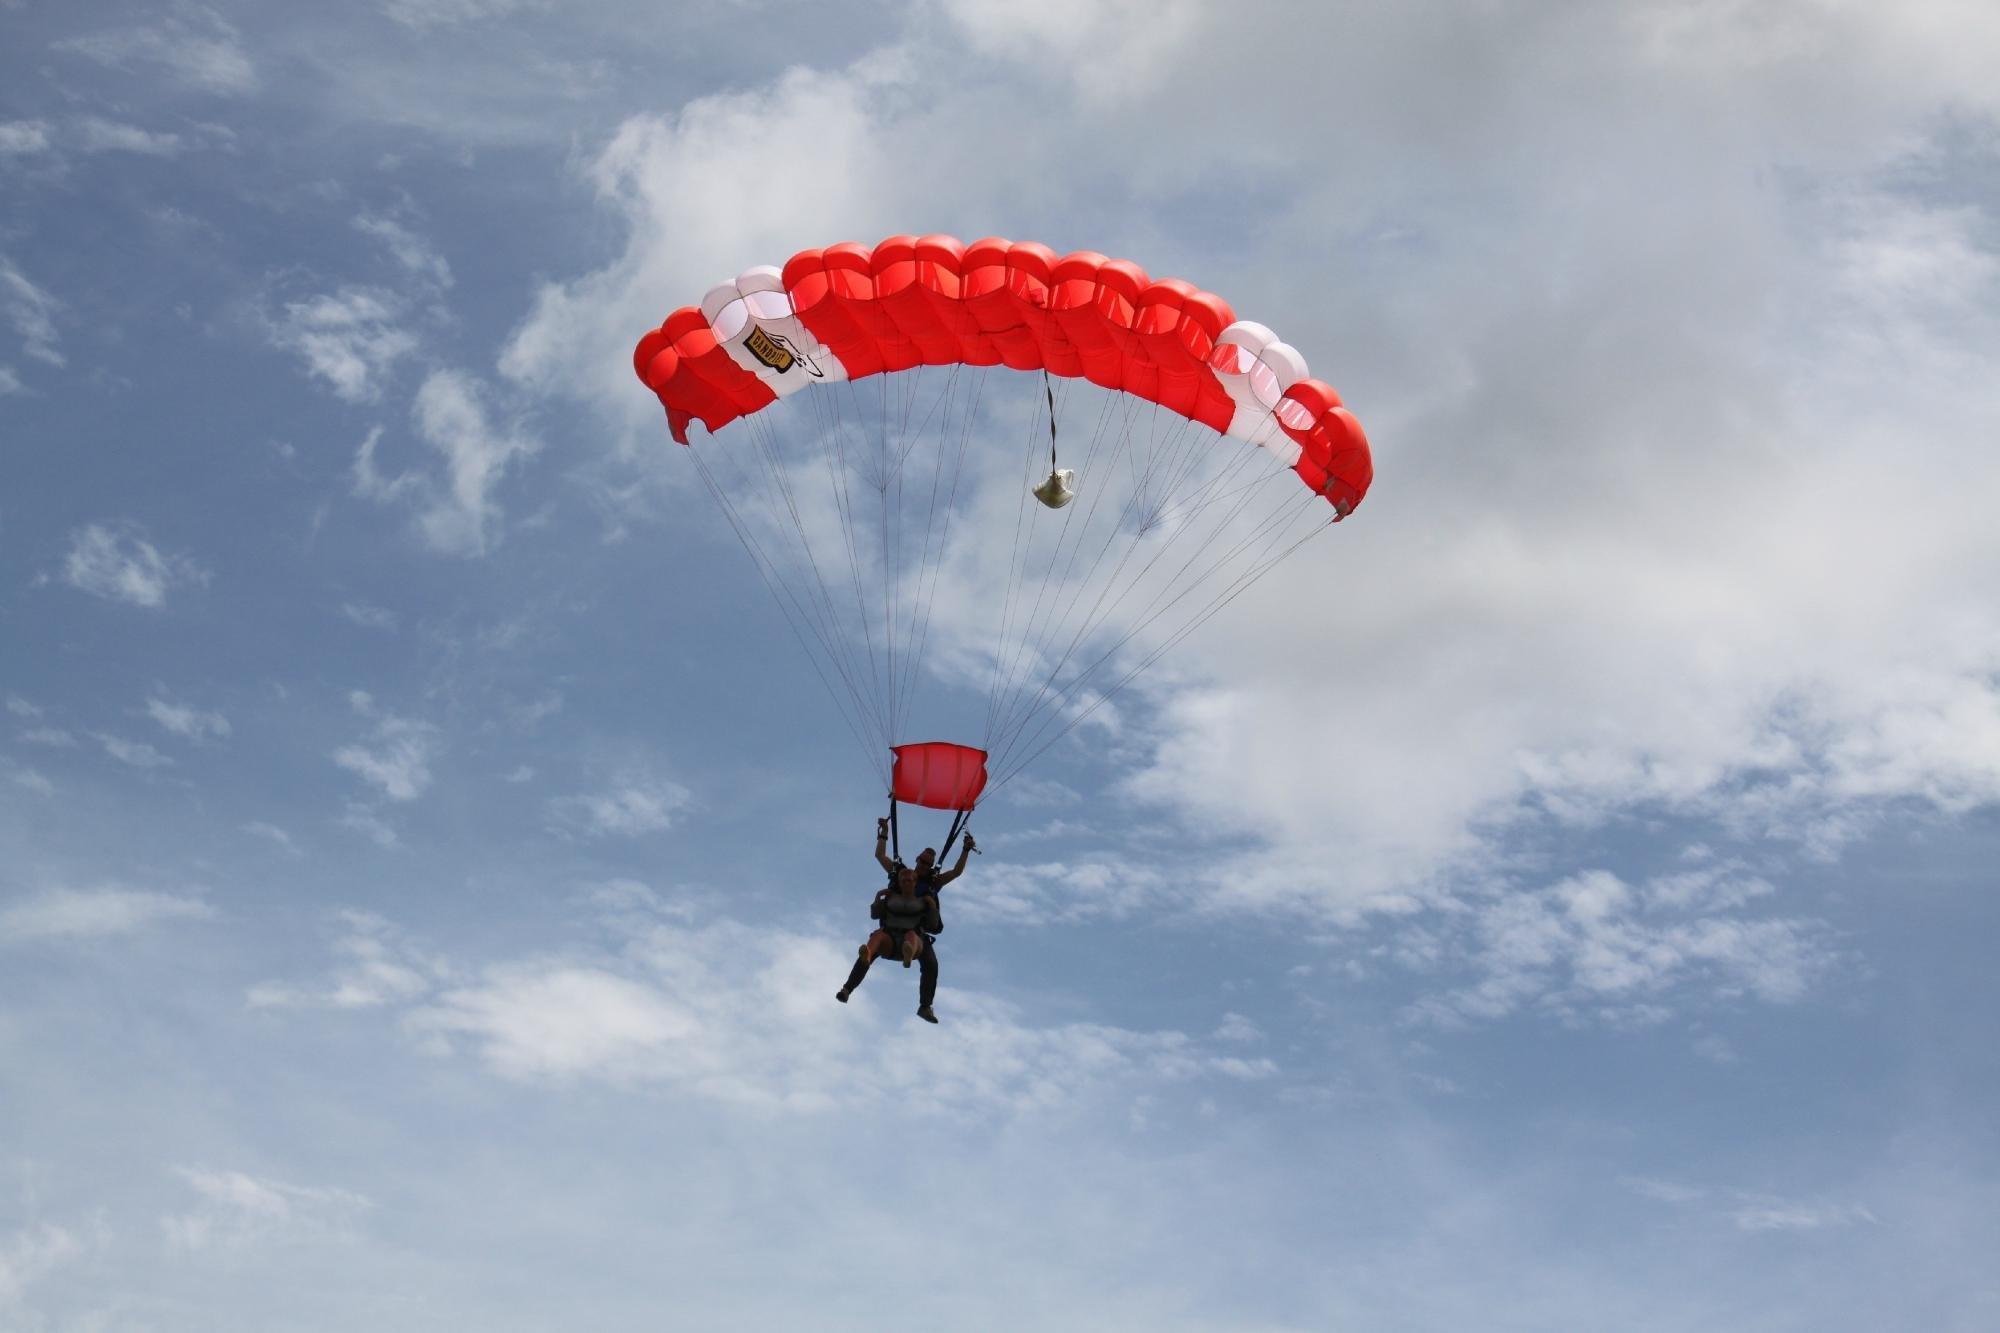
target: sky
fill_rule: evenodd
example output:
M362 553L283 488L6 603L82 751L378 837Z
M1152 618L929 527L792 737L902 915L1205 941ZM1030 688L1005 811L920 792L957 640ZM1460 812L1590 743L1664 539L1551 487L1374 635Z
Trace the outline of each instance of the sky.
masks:
M0 1330L851 1329L1989 1329L2000 1325L2000 986L2000 522L2000 13L1979 0L1248 5L1122 0L842 4L375 0L347 5L0 2ZM947 895L937 1027L915 1019L914 973L881 965L845 1007L832 997L865 930L881 786L630 363L637 337L719 280L814 245L924 232L1039 240L1184 276L1284 335L1368 426L1378 478L1364 506L1255 585L974 816L982 852Z

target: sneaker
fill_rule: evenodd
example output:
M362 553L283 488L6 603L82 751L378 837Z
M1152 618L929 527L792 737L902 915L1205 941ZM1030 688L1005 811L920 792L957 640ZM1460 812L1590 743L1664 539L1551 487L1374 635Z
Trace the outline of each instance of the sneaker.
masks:
M850 992L848 988L843 987L837 991L835 997L837 1001L844 1004L848 1002L850 996Z
M940 1022L929 1005L922 1005L917 1011L917 1015L925 1021L934 1024Z

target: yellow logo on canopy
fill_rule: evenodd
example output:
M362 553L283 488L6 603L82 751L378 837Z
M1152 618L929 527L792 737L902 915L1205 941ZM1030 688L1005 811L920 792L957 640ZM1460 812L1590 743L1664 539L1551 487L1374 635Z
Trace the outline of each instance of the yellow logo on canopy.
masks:
M793 353L761 328L753 326L743 345L761 363L781 374L787 372L795 363L796 359Z

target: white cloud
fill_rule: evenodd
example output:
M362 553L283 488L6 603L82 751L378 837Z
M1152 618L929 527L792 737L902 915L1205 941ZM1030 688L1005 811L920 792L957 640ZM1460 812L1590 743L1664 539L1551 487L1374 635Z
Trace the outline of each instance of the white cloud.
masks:
M164 922L212 918L215 911L197 898L115 888L88 889L52 889L0 909L0 938L14 942L87 938L133 933Z
M629 965L541 959L488 968L479 984L443 993L408 1019L415 1035L470 1045L495 1072L513 1079L668 1083L711 1101L808 1115L844 1105L892 1104L910 1112L1026 1113L1071 1104L1119 1085L1264 1079L1278 1072L1273 1062L1212 1053L1182 1033L1135 1031L1084 1023L1036 1029L1005 1003L957 988L939 1002L952 1030L950 1043L916 1043L900 1061L873 1063L869 1079L855 1080L850 1071L898 1027L915 1025L913 996L901 969L881 968L844 1008L830 997L852 959L847 950L824 940L726 924L694 928L661 923L628 948ZM877 1006L896 1012L886 1033Z
M1878 1221L1864 1205L1815 1205L1768 1199L1748 1199L1732 1209L1731 1216L1738 1229L1746 1231L1784 1231L1815 1230L1866 1223L1873 1224Z
M436 27L444 27L475 23L506 16L521 11L548 7L549 0L378 0L381 11L396 22L420 31Z
M364 215L355 219L355 229L382 242L407 272L441 291L450 288L453 281L449 265L442 255L435 250L429 241L395 218L375 215Z
M191 1211L162 1217L161 1226L168 1243L177 1249L192 1252L238 1249L268 1243L337 1242L352 1239L359 1217L374 1205L364 1196L340 1188L300 1186L236 1171L179 1166L175 1171L199 1199Z
M255 1008L324 1007L338 1009L362 1009L412 1001L422 997L451 974L448 965L417 948L386 921L372 914L348 911L338 917L344 931L331 945L337 961L330 982L308 988L277 982L262 983L250 989L246 1001Z
M1014 59L1031 71L1059 70L1070 76L1085 103L1107 104L1157 87L1172 77L1182 57L1195 57L1201 48L1203 28L1218 15L1193 0L943 0L942 11L957 25L979 55ZM1260 28L1258 11L1240 10L1235 12Z
M572 283L544 287L531 314L510 339L500 365L505 375L524 384L616 405L612 410L656 440L657 410L630 374L631 346L676 306L696 300L714 282L756 263L780 262L800 247L799 219L809 215L816 235L890 235L908 201L929 196L896 150L889 97L907 73L892 60L872 58L834 74L794 68L769 88L697 98L671 117L642 116L626 121L588 169L601 199L632 228L626 251L608 268ZM813 126L811 135L772 134L772 125ZM699 192L685 188L690 179L704 182ZM731 200L728 209L715 209L715 199Z
M445 554L482 556L498 538L502 512L493 495L515 463L539 450L539 444L516 420L500 426L492 420L479 382L456 371L438 371L427 377L412 406L416 433L444 460L442 477L411 470L387 478L375 462L383 431L373 430L358 449L353 470L354 493L382 503L408 503L417 506L417 527L428 546Z
M1503 891L1423 920L1429 946L1400 953L1400 961L1424 971L1462 964L1478 975L1472 983L1417 1001L1407 1015L1415 1021L1450 1026L1498 1019L1527 1008L1572 1023L1601 1023L1615 1027L1655 1025L1672 1017L1678 1004L1751 996L1768 1003L1796 1003L1838 959L1824 924L1805 919L1730 915L1741 905L1772 891L1768 885L1725 865L1708 870L1699 889L1690 888L1688 874L1676 874L1635 887L1607 871L1587 871L1537 891Z
M273 844L293 856L302 855L292 835L282 828L264 821L250 821L241 826L243 831Z
M692 793L681 784L639 769L619 774L603 790L557 798L550 806L560 826L585 836L640 836L666 830L673 825L675 818L692 804Z
M74 126L74 135L77 146L87 153L120 152L148 156L175 156L183 150L184 142L178 135L168 132L157 132L96 117L83 117Z
M2000 487L2000 471L1973 438L2000 425L2000 400L1982 369L2000 349L1992 259L1957 214L1879 200L1823 216L1740 219L1704 245L1738 257L1720 274L1707 254L1648 259L1704 291L1634 288L1631 253L1578 251L1619 331L1598 333L1582 296L1547 310L1525 289L1503 301L1505 328L1458 343L1483 385L1373 414L1384 479L1367 508L1231 610L1228 633L1190 640L1182 655L1221 684L1170 699L1157 762L1133 786L1219 828L1255 828L1299 856L1279 858L1286 887L1337 911L1411 888L1550 816L1580 826L1639 808L1716 820L1736 835L1782 837L1819 852L1866 828L1870 811L1910 796L1950 813L2000 798L2000 637L1977 605L2000 568L1991 520L1970 498ZM1733 276L1784 225L1831 228L1835 240L1778 262L1761 281ZM1765 323L1775 306L1790 326L1828 330L1833 346L1792 346ZM1673 401L1708 403L1697 439L1646 379L1674 381ZM1714 312L1707 340L1644 331L1680 329L1689 298ZM1866 494L1873 519L1865 539L1851 532L1853 497Z
M349 802L338 822L340 826L362 835L384 850L395 850L402 845L397 831L374 809L358 802Z
M1225 1014L1215 1033L1216 1040L1234 1043L1249 1043L1263 1040L1264 1034L1261 1029L1252 1019L1238 1013L1230 1012Z
M8 764L11 779L15 785L43 796L53 795L56 789L55 784L43 774L32 768Z
M97 596L153 609L164 605L168 592L175 587L206 582L208 574L187 557L158 550L133 525L90 523L72 533L70 549L64 561L63 578L70 586Z
M352 470L352 491L359 497L380 501L391 501L423 485L422 478L412 473L404 473L392 479L383 475L376 463L376 456L384 431L381 427L372 428L358 447Z
M397 628L398 620L396 613L388 609L366 603L348 602L341 606L342 614L352 622L364 628L389 631ZM357 474L372 477L372 441L380 434L376 431L364 447L371 462L366 470ZM358 458L356 468L362 467Z
M447 478L439 496L420 514L420 529L435 550L464 555L482 555L495 538L501 512L492 496L512 464L536 451L540 445L515 422L501 428L491 421L478 382L456 371L433 372L417 394L414 410L418 434L444 458Z
M1073 924L1100 918L1121 918L1143 909L1186 904L1188 885L1169 877L1156 867L1120 860L1024 863L998 860L988 862L976 857L969 863L963 880L946 891L945 910L955 918L974 923L1023 925Z
M149 744L135 741L104 733L97 733L96 738L109 755L123 764L140 769L150 769L171 766L174 761Z
M110 67L125 69L144 64L162 67L181 83L213 94L238 95L255 91L258 81L253 65L243 49L236 29L212 9L194 5L181 5L147 25L108 30L55 43L55 50L73 52Z
M31 358L56 367L66 365L65 359L58 349L54 318L62 305L57 299L30 281L11 261L0 257L0 308L22 341L25 354Z
M350 933L334 991L272 985L253 991L252 1002L269 1006L334 1002L328 997L354 985L353 1007L393 1006L412 1039L439 1056L467 1050L502 1078L538 1082L604 1081L624 1085L664 1085L709 1102L808 1115L843 1106L892 1105L921 1114L965 1110L1019 1114L1073 1104L1117 1088L1265 1080L1279 1073L1276 1063L1218 1049L1178 1032L1140 1032L1087 1023L1035 1028L1003 1001L955 986L939 999L950 1041L902 1044L895 1032L917 1026L910 973L882 966L844 1007L831 997L852 962L851 943L723 918L626 882L594 895L620 945L495 961L473 970L422 957L378 921ZM886 1063L870 1056L893 1039L905 1055ZM852 1077L858 1062L871 1067L868 1079ZM474 980L448 981L453 972L474 974ZM387 962L387 976L362 966Z
M1691 1045L1691 1050L1699 1058L1716 1065L1727 1065L1739 1063L1741 1058L1735 1047L1727 1038L1712 1033L1696 1038Z
M280 317L271 325L274 344L301 356L309 373L325 382L336 396L346 402L371 403L380 399L383 383L397 362L417 350L417 338L400 324L408 315L405 299L386 289L349 285L332 294L286 303Z
M21 732L20 739L23 743L55 748L70 748L75 746L76 741L73 735L67 731L59 728L45 727L37 727Z
M1806 1231L1877 1223L1878 1219L1865 1205L1800 1202L1742 1190L1718 1189L1644 1177L1630 1177L1621 1182L1642 1196L1677 1208L1700 1204L1741 1231Z
M81 1255L84 1247L76 1236L65 1228L44 1223L18 1229L9 1234L0 1246L0 1311L18 1307L29 1287L55 1269Z
M231 727L226 717L216 712L205 712L158 697L148 699L147 714L167 731L187 739L198 741L208 738L222 738L231 735Z
M562 1080L584 1074L616 1078L624 1070L654 1071L696 1036L697 1017L649 986L598 969L557 964L524 964L493 969L480 985L447 992L414 1020L420 1031L448 1036L471 1036L480 1044L482 1057L503 1076Z
M17 695L8 695L5 704L7 712L14 716L25 718L38 718L44 715L44 710L39 706Z
M51 143L48 126L42 121L11 121L0 123L0 157L29 155L47 151Z
M418 798L428 787L432 779L430 763L437 748L438 729L429 724L390 715L378 715L365 696L357 696L357 710L375 719L368 740L341 747L332 756L335 763L376 787L391 800L405 802Z

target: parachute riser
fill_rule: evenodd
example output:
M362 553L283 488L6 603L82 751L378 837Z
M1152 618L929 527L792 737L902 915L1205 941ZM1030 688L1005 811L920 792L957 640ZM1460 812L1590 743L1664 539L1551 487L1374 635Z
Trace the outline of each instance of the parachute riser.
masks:
M948 859L960 835L969 832L968 826L971 809L956 811L938 856L938 863ZM903 864L900 854L898 819L899 804L892 792L889 798L889 809L887 819L890 835L892 861L899 866ZM973 851L978 854L976 846Z

